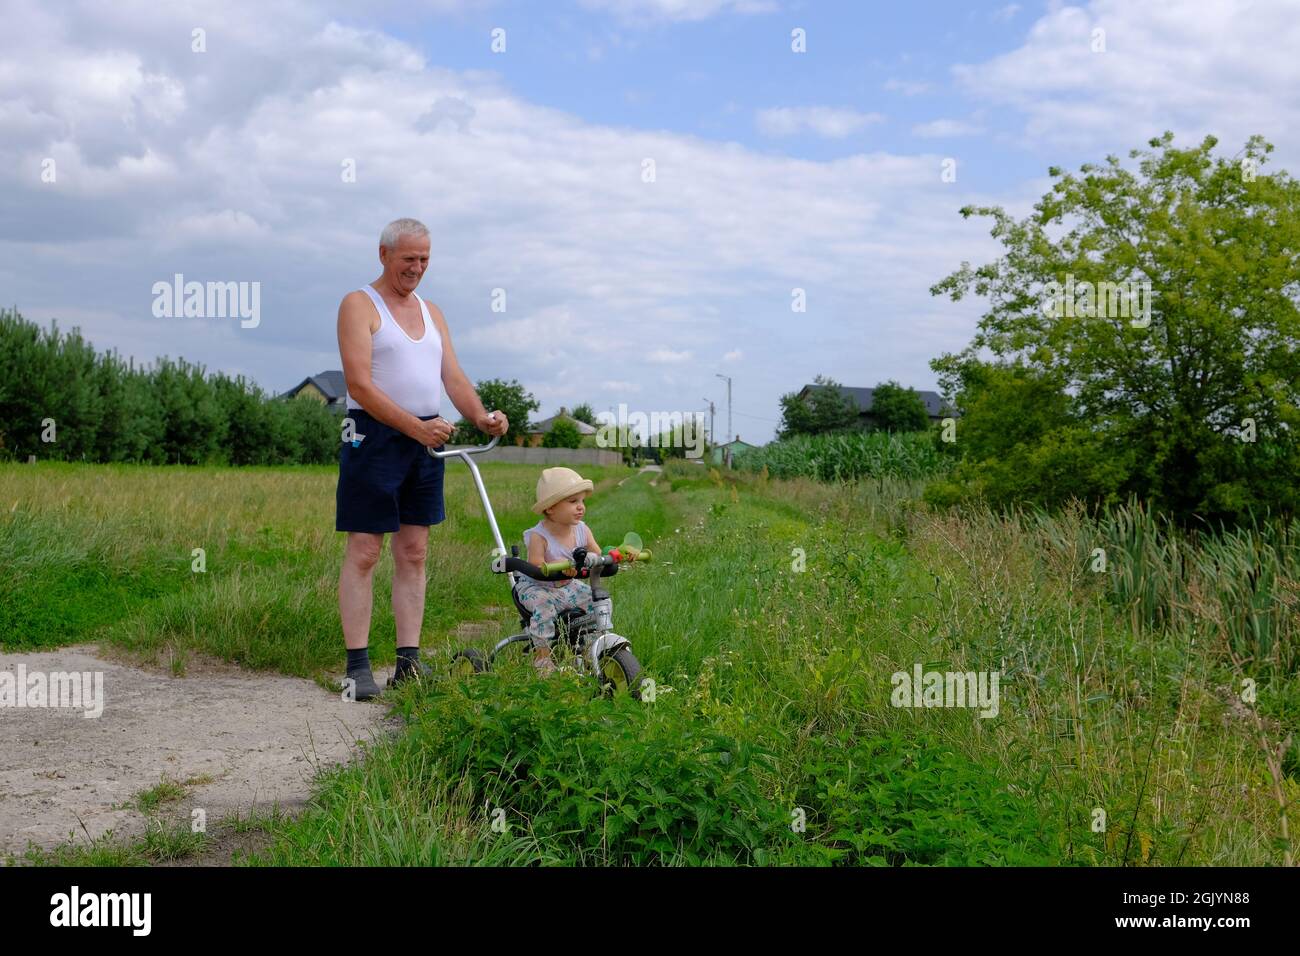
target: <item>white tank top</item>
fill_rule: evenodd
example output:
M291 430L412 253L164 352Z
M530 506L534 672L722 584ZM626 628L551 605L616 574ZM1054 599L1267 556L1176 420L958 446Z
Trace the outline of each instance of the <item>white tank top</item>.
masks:
M419 340L413 339L395 321L383 299L369 284L359 289L369 296L380 317L381 325L372 337L371 379L373 383L400 407L418 417L430 417L439 414L442 391L441 370L443 348L440 334L423 300L417 296L424 322L424 334ZM356 409L362 406L348 393L346 400L347 409Z

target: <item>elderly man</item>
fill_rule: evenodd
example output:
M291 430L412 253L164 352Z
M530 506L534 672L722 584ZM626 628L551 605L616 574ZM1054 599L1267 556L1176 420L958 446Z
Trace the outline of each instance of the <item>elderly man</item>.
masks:
M367 646L373 599L373 570L381 554L385 533L390 533L394 567L392 602L396 628L397 664L390 687L429 669L419 661L418 649L425 602L425 563L429 526L444 521L443 486L444 461L427 454L426 447L441 448L454 429L440 414L442 386L458 410L488 435L505 435L510 423L499 409L489 415L458 363L446 322L439 308L414 294L430 261L429 230L415 219L398 219L383 229L378 253L384 271L377 280L343 297L338 314L338 340L347 389L347 415L354 427L343 434L336 499L336 530L348 534L339 587L340 614L347 653L347 675L354 683L355 700L369 700L380 693L371 670Z

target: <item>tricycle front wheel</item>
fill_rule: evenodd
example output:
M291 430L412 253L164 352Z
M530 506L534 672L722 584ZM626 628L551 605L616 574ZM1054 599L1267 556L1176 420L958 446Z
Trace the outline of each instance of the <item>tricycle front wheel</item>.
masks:
M474 648L466 648L459 651L453 656L449 669L450 676L454 679L463 679L488 670L488 665L481 652Z
M635 699L640 699L640 682L641 666L629 647L625 645L601 657L598 675L602 693L606 696L612 696L619 693L627 692Z

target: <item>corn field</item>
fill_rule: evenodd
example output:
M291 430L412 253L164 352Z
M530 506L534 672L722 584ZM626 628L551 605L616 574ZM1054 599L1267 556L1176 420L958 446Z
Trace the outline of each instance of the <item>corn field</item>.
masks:
M736 468L760 472L765 466L770 477L782 479L805 477L828 482L849 482L865 478L927 478L946 471L950 460L940 453L930 433L847 432L812 436L799 436L746 451L735 459Z

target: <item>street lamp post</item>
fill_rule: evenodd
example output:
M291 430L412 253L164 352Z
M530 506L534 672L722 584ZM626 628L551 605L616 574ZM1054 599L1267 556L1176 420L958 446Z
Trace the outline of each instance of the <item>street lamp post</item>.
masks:
M727 441L732 441L734 437L732 430L731 385L732 387L732 379L728 376L723 375L715 372L715 376L725 380L727 384L728 424L727 437Z

